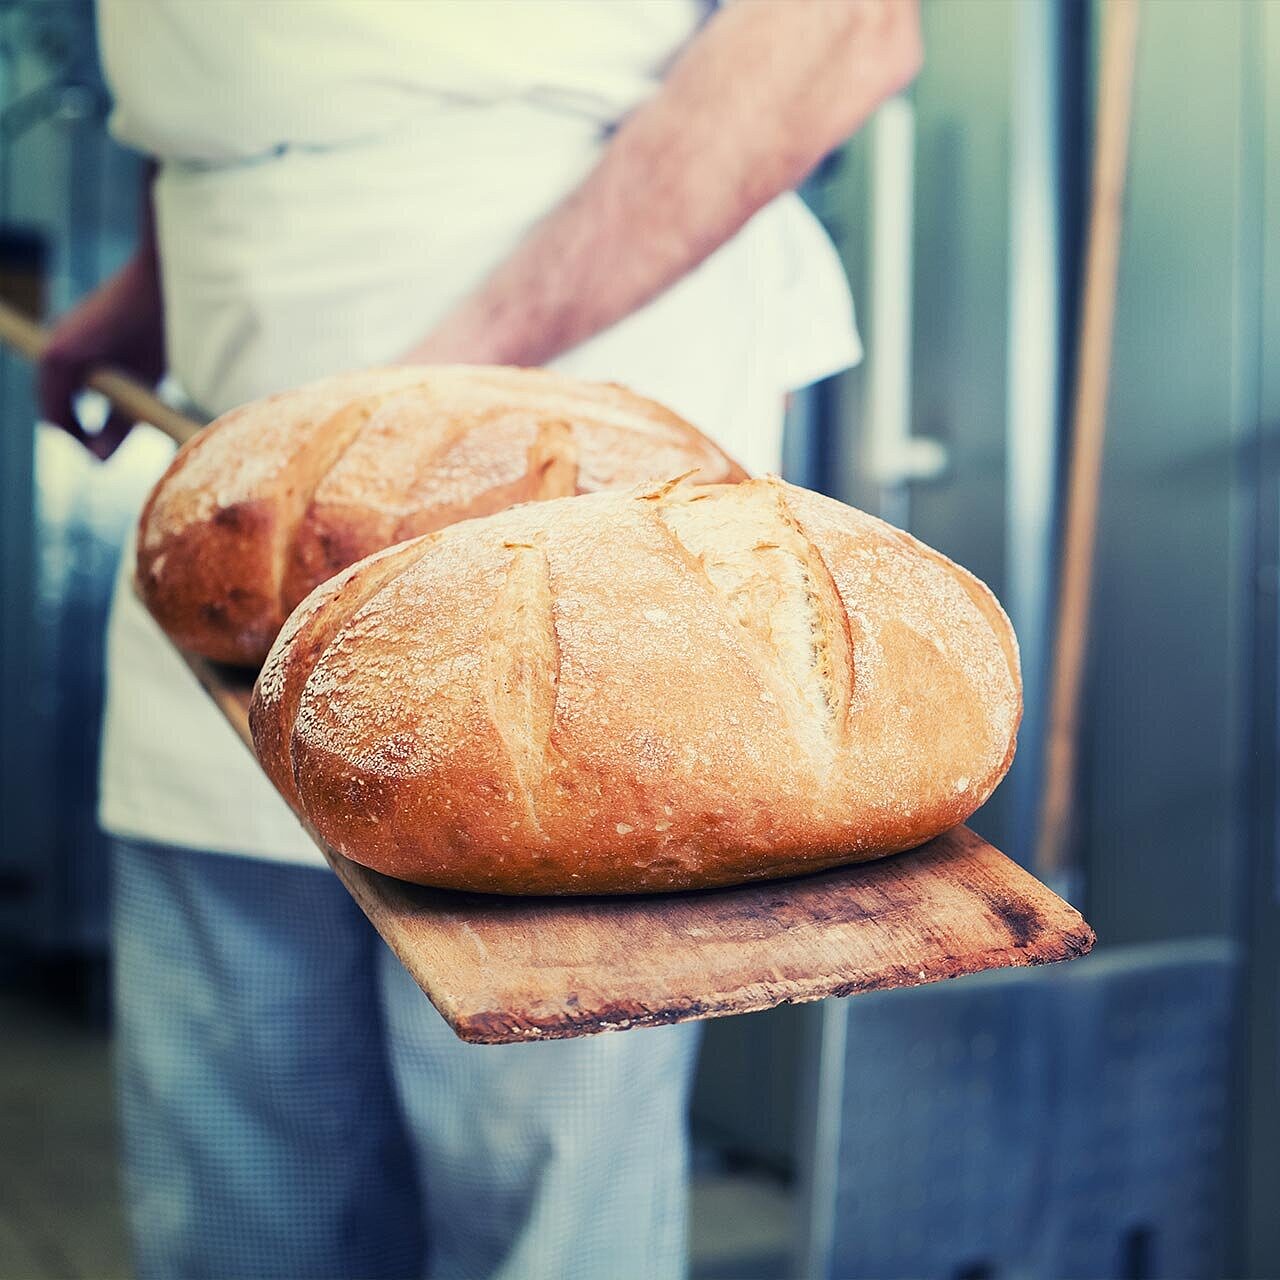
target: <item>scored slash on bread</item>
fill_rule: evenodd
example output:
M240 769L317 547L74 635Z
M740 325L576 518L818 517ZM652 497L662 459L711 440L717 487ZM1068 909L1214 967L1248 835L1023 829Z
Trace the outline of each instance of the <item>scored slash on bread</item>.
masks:
M280 790L322 840L349 858L392 875L441 887L505 893L631 893L711 886L798 873L905 850L963 821L985 800L1010 765L1022 706L1016 642L995 598L977 579L908 535L835 501L771 479L726 485L667 484L537 503L457 524L367 559L316 590L292 616L271 651L255 691L250 720L259 757Z
M670 410L618 386L575 381L545 371L462 366L389 368L342 375L231 410L181 449L153 491L140 518L136 577L141 597L171 639L190 652L231 664L258 665L288 614L311 590L349 565L387 546L466 519L527 502L630 486L694 468L703 482L734 481L746 474L706 437Z

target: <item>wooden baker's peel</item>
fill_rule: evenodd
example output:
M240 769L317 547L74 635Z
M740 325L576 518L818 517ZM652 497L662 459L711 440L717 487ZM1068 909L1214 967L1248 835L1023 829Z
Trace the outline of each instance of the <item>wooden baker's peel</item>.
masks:
M703 891L614 898L510 898L437 890L400 882L353 863L317 840L322 853L371 922L458 1036L467 1042L495 1044L559 1038L763 1010L777 1005L920 984L996 968L1049 963L1082 955L1093 947L1094 933L1076 910L967 828L959 826L918 849L880 860L791 879ZM200 428L118 371L98 370L87 380L121 411L160 427L180 444ZM248 720L252 675L183 655L244 744L252 749ZM37 359L48 337L36 324L0 302L0 339L31 359Z

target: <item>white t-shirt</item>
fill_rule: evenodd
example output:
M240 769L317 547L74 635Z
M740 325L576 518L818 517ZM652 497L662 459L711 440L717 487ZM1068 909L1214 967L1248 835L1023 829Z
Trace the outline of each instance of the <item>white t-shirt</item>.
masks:
M343 369L384 363L418 339L588 173L607 143L607 127L648 94L706 12L691 0L310 0L305 5L279 0L100 0L100 38L116 105L111 124L118 137L162 160L154 190L171 370L191 399L209 413ZM753 471L778 468L784 393L856 362L860 354L847 287L834 248L796 196L786 196L761 211L739 235L652 304L555 362L567 374L621 382L669 404L706 430ZM128 589L127 556L110 624L100 817L107 831L166 843L315 863L319 854Z

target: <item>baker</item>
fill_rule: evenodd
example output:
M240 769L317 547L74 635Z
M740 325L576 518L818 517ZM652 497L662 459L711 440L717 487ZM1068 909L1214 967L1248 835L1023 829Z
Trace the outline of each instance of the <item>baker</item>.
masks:
M324 0L211 5L196 0L99 0L100 35L117 137L155 159L138 248L125 267L58 325L39 372L43 412L105 457L130 427L118 419L92 437L76 423L71 400L89 364L107 360L154 380L165 368L205 414L338 370L393 361L535 364L628 384L696 421L751 470L778 469L784 394L859 359L851 306L834 249L790 189L915 74L921 57L915 0L743 0L711 14L695 0L474 0L468 4ZM698 1027L495 1049L460 1044L383 945L130 593L127 556L110 626L100 820L112 837L118 1048L126 1190L140 1276L667 1277L683 1271L687 1101Z

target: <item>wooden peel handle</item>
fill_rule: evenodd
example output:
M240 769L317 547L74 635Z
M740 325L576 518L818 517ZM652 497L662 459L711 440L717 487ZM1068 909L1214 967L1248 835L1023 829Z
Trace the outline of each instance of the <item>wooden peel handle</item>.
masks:
M94 368L86 381L87 388L99 392L120 412L137 421L149 423L181 445L201 430L201 424L164 403L152 391L126 374L105 366ZM50 338L46 329L0 299L0 341L31 361L39 360Z
M1043 806L1033 871L1048 880L1067 869L1078 758L1078 737L1092 589L1107 408L1139 28L1139 0L1108 0L1102 42L1089 225L1085 264L1070 457L1060 558L1060 583L1046 752Z

